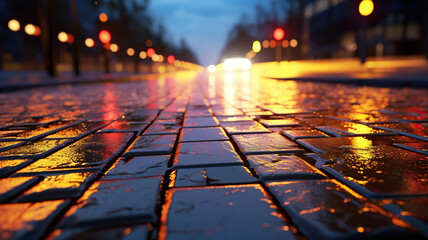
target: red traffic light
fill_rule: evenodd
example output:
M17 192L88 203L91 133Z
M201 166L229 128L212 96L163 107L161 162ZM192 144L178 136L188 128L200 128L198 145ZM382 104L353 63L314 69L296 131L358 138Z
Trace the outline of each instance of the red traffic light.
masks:
M147 48L146 54L147 52L147 56L151 58L155 53L155 50L153 48L149 48L148 50Z
M111 40L111 34L106 30L102 30L101 32L100 30L99 36L99 40L104 44L106 44L110 42Z
M173 64L175 61L175 57L173 55L169 55L167 58L167 62L170 64Z
M273 33L273 36L276 41L281 41L284 37L285 34L283 29L281 28L276 28Z

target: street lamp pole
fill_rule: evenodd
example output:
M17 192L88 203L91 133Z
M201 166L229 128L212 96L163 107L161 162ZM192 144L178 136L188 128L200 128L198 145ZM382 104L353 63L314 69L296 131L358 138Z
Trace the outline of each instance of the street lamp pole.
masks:
M359 45L359 49L361 64L364 64L366 60L367 49L367 38L366 34L368 25L368 19L367 17L372 13L374 9L374 5L372 1L373 0L362 0L359 5L359 12L362 17L363 17L362 22L362 28L361 37Z

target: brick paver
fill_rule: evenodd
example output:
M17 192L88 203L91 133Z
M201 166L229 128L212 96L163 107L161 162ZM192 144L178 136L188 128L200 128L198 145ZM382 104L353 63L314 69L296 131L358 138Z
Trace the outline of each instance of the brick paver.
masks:
M190 77L184 75L134 82L55 86L0 94L0 234L0 239L281 239L386 239L428 239L428 137L428 91L423 89L398 89L271 80L244 73L227 73L208 76Z

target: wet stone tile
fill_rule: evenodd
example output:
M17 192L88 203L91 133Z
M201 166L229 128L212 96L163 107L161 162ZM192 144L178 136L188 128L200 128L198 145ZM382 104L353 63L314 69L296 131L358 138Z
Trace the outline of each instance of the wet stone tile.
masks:
M200 117L198 118L185 118L184 121L184 126L185 128L200 127L215 127L219 126L219 124L216 118L212 117Z
M0 160L0 177L4 177L28 165L34 161L25 159L20 160L14 159L16 160Z
M285 127L296 126L300 125L300 122L294 119L290 119L261 119L260 122L263 125L268 128L273 127Z
M312 112L312 111L301 109L272 109L272 112L276 115L290 115L307 114L311 114Z
M252 121L252 118L249 117L244 115L230 116L218 116L216 115L218 120L222 123L223 122L233 122L248 121Z
M217 167L195 168L185 168L176 170L175 187L188 187L205 186L223 184L253 183L258 180L252 176L248 169L242 166L226 166L224 167Z
M46 126L41 126L31 130L25 131L21 133L14 136L14 139L21 139L19 140L30 139L41 138L45 136L49 135L49 133L53 133L67 128L68 127L72 126L74 123L71 121L59 121L53 123Z
M200 167L218 166L233 165L241 165L243 164L240 158L233 148L232 144L228 141L217 141L215 142L199 142L179 143L177 147L177 151L174 157L174 163L173 168Z
M318 117L300 117L302 118L297 118L308 125L312 127L320 126L339 125L343 123L343 121L335 119Z
M94 131L100 128L106 124L106 122L96 121L92 121L90 122L84 122L54 133L47 136L47 138L71 138L76 137L80 135Z
M159 115L157 119L165 120L166 119L182 119L184 117L184 113L182 112L174 112L162 111Z
M289 179L321 179L325 178L325 175L302 159L296 156L292 155L289 156L285 155L275 155L260 155L248 156L247 159L251 167L256 170L257 175L263 180L268 181L268 180Z
M0 141L0 152L3 151L5 151L12 148L16 146L18 146L24 143L24 141Z
M296 239L293 233L282 219L282 217L264 191L259 185L245 185L243 186L237 186L179 189L172 189L167 192L167 204L168 208L163 209L163 221L160 231L164 236L165 239L283 239Z
M210 128L184 128L181 133L180 143L181 142L189 142L208 141L220 141L229 140L229 139L223 129L219 127L214 127Z
M233 117L237 115L242 115L243 113L243 112L235 108L231 107L228 107L224 108L212 108L214 115L219 116L228 117L226 116L231 116Z
M248 111L250 112L245 112L246 115L251 117L258 118L265 118L273 115L273 113L269 111Z
M99 131L99 133L121 132L137 132L141 131L147 127L148 125L147 123L141 122L135 122L122 120L118 120L113 122L104 128Z
M103 133L101 134L93 134L74 143L52 154L45 158L38 160L27 167L20 170L16 175L38 175L42 176L48 174L74 172L99 171L110 161L116 157L126 146L133 134L131 133Z
M153 222L157 220L156 211L155 213L162 177L154 177L152 178L145 178L116 181L102 181L94 183L77 202L74 206L71 207L57 227L59 229L77 228L79 230L85 230L100 227L111 227L129 224Z
M127 116L126 115L126 119L128 119L134 121L146 122L149 123L153 121L159 113L159 110L157 109L138 109L138 110Z
M208 110L210 109L201 108L203 109L191 109L186 111L185 116L187 118L192 118L207 117L211 117L212 115L212 113Z
M61 213L68 203L68 201L60 200L55 201L51 201L32 203L6 204L0 205L0 215L5 217L0 217L0 237L3 239L41 239L50 225L59 214Z
M268 184L268 187L282 205L282 207L293 222L297 223L297 228L302 234L310 239L361 239L372 238L376 239L395 238L416 238L421 237L418 233L414 232L407 228L401 226L408 225L403 221L387 215L377 206L364 200L361 196L337 182L333 180L306 180L304 181L276 182Z
M68 198L76 198L80 196L85 190L88 184L92 182L98 174L95 173L69 173L71 174L55 175L47 176L40 182L36 185L30 189L26 191L13 202L26 202L41 201L61 199Z
M428 127L418 123L400 123L398 124L387 124L371 125L371 127L382 130L388 131L402 135L415 138L420 140L427 141L428 141Z
M72 229L58 230L54 232L47 238L57 240L88 240L92 239L115 240L129 240L134 239L145 240L149 240L149 232L151 227L147 225L131 225L129 226L125 226L113 228L105 228L86 230Z
M244 121L240 122L222 122L220 126L224 127L227 132L232 135L241 134L262 133L270 133L270 131L259 123L254 121Z
M0 179L0 203L4 202L5 201L18 194L18 193L35 184L39 179L35 177L17 177L15 178L10 178Z
M390 132L389 132L382 130L373 128L362 124L350 122L341 122L343 123L337 125L321 126L315 128L317 129L333 135L336 136L344 136L348 135L352 136L363 135L394 135Z
M182 119L156 119L153 123L153 125L170 125L170 126L172 125L181 126L183 121Z
M407 150L421 154L426 155L428 156L428 142L422 142L420 143L411 143L393 144L396 146Z
M33 142L29 142L23 145L1 152L0 153L0 159L6 159L27 158L32 158L37 157L34 155L43 154L47 154L54 151L55 150L62 147L67 141L66 139L63 139L59 140L40 140Z
M170 156L168 155L160 155L158 156L145 156L135 157L130 159L126 159L122 158L109 169L106 174L101 180L115 180L135 178L144 177L161 176L165 175L166 170L168 169L167 166Z
M171 153L176 139L176 135L144 135L139 137L135 143L133 144L131 149L122 156L133 156L156 155L163 155Z
M276 133L267 133L263 134L250 134L234 135L233 138L236 142L242 152L246 155L278 153L288 153L303 152L303 150L299 149L295 143Z
M299 130L285 130L281 132L284 135L293 140L299 139L312 138L324 138L329 137L329 136L320 131L312 129L308 129L306 130L303 129Z
M145 135L177 135L181 126L175 125L168 125L156 124L152 124L147 130L144 134Z
M373 197L383 197L405 195L409 195L428 194L428 186L426 183L428 180L428 157L402 149L390 146L366 146L364 149L362 145L358 148L348 147L350 148L328 153L324 155L327 158L335 158L341 161L331 165L323 167L323 169L338 178L346 182L355 189L366 196Z

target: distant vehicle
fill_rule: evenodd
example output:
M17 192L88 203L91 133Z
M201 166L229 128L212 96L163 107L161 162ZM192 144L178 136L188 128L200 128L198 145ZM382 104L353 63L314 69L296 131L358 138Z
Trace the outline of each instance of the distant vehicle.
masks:
M226 71L249 71L251 68L251 62L249 59L245 58L235 57L236 58L232 58L226 59L223 63L223 69Z

